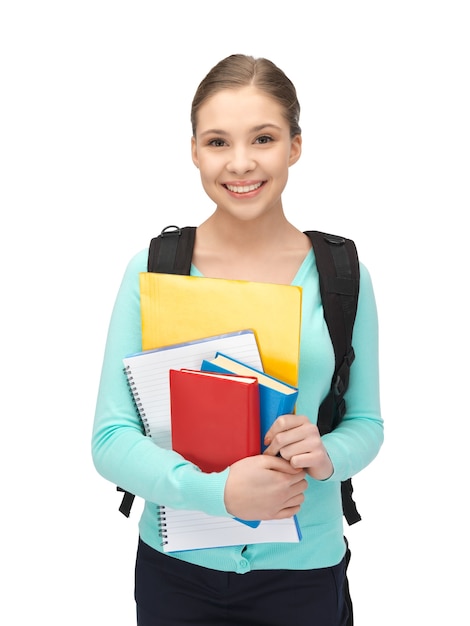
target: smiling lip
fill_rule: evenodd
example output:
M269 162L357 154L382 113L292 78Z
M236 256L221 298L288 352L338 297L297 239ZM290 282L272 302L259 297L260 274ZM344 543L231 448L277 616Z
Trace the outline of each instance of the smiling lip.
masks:
M264 183L263 181L249 184L230 184L228 183L224 184L224 187L233 193L239 194L243 194L255 191L259 189Z

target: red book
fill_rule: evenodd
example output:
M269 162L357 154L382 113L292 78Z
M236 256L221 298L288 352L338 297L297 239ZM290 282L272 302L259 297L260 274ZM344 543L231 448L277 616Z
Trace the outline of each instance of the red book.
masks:
M236 461L248 456L260 454L260 410L258 381L256 377L225 374L186 369L178 370L170 369L170 393L172 448L205 472L214 472L221 471Z

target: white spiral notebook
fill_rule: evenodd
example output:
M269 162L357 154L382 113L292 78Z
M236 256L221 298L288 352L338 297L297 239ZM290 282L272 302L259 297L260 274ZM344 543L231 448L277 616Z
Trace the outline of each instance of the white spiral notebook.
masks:
M226 546L278 542L298 543L301 539L301 534L298 522L296 517L279 520L270 520L262 521L258 526L253 527L229 517L220 517L208 515L199 511L191 511L177 510L160 505L159 512L160 534L162 538L162 547L165 552L169 552Z
M203 359L212 359L220 351L257 369L263 370L262 363L255 333L251 330L243 330L141 352L123 358L124 369L137 409L144 425L145 433L161 447L171 449L171 409L169 379L169 370L183 368L200 369ZM301 535L296 517L283 520L268 520L252 525L233 518L211 516L199 511L176 510L160 505L158 511L162 548L167 552L254 543L279 542L299 542Z
M149 350L130 355L123 359L124 369L136 406L143 423L146 434L154 440L156 444L164 448L171 449L171 431L169 374L170 369L200 369L203 360L213 358L217 351L222 351L256 368L263 369L255 333L248 329Z

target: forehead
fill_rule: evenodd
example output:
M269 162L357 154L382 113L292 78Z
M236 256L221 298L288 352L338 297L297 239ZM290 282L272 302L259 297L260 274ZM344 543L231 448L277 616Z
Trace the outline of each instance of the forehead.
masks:
M222 128L235 123L238 125L255 126L262 124L272 123L278 125L288 125L284 117L283 107L272 97L257 87L247 86L236 89L224 89L208 98L200 107L197 120L198 131L202 132L208 127Z

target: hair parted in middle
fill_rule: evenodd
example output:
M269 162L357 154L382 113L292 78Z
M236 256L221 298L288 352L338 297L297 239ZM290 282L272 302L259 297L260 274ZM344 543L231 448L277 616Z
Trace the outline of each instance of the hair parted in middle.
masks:
M212 68L199 85L192 102L191 113L191 121L193 137L196 133L198 111L205 101L224 89L235 89L252 85L264 92L280 104L286 119L289 124L291 138L302 133L299 125L300 107L295 86L282 70L271 61L265 58L256 58L252 56L241 54L233 54L221 60Z

